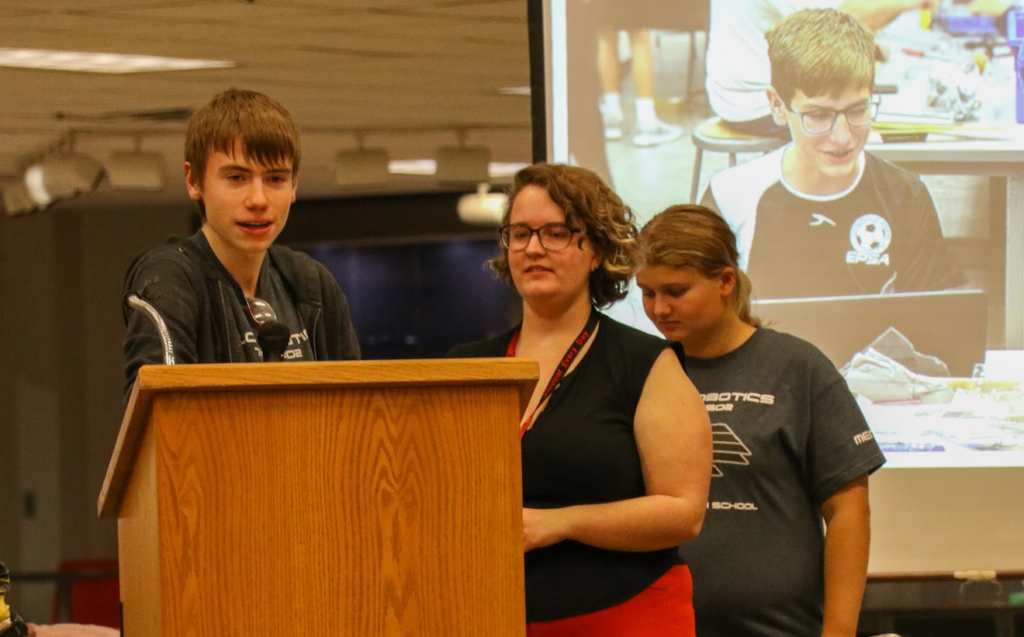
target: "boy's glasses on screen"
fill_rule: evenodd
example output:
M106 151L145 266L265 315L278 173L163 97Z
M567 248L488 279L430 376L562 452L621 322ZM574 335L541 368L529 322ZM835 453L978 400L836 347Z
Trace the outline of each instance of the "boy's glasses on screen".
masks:
M841 111L837 111L829 109L817 109L801 112L795 110L787 105L790 112L799 117L804 132L810 135L821 135L832 132L840 115L844 116L850 128L856 129L869 127L874 121L878 114L880 99L876 94L869 101L858 104Z
M499 230L501 243L509 251L520 251L526 249L534 234L538 235L541 246L547 251L559 251L568 247L574 234L582 231L562 223L550 223L537 228L532 228L528 225L519 223L504 226Z

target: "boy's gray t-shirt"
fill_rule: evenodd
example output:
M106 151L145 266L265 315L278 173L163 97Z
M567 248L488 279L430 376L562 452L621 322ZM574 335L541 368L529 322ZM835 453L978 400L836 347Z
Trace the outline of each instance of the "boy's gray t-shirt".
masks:
M263 262L257 283L256 296L269 304L275 312L278 321L289 327L291 334L289 342L282 356L282 360L312 362L316 360L308 333L299 317L293 298L272 259L267 255ZM229 307L233 320L226 330L230 338L238 338L246 362L261 362L265 359L259 345L256 330L246 312L245 301L241 289L224 266L216 257L204 237L202 243L204 251L216 265L220 277L223 302Z
M714 359L686 358L686 371L705 401L713 425L714 465L707 513L700 535L679 548L693 574L697 633L703 637L730 637L821 634L824 586L824 538L820 506L853 479L877 470L885 461L852 394L834 365L809 342L761 327L739 349Z
M296 310L295 305L280 274L268 257L264 262L258 283L257 294L261 298L269 303L275 310L278 320L290 328L291 335L288 345L282 355L282 361L295 361L314 362L315 358L307 331L303 326ZM260 350L260 359L264 355Z

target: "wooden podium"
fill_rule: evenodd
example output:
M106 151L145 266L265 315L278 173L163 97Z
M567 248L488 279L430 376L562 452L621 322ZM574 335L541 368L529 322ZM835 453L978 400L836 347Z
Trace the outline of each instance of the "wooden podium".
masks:
M500 636L525 635L521 468L517 421L538 377L537 362L518 359L153 366L141 367L99 498L99 515L119 517L119 566L124 635L128 637L198 635Z

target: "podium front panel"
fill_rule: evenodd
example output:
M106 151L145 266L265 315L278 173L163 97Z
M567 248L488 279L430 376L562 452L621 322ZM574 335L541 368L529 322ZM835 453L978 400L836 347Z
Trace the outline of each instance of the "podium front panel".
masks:
M152 449L143 443L131 483L153 483L158 521L160 617L156 621L163 635L253 635L283 630L290 634L331 635L512 636L525 634L520 472L518 430L520 388L515 385L306 389L170 393L154 397L146 436ZM126 635L148 634L132 630L126 608ZM133 565L126 563L125 584L131 581ZM146 464L153 464L153 477L145 476Z

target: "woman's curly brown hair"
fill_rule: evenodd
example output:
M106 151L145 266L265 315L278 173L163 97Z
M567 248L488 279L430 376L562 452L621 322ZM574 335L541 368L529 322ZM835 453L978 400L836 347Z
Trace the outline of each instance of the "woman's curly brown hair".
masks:
M503 226L508 224L513 204L518 194L527 186L534 185L542 187L565 214L567 224L581 227L602 259L598 268L590 275L589 286L592 303L600 309L626 297L629 281L638 268L638 232L633 211L623 203L620 197L593 172L582 167L540 163L524 168L516 174L508 192L508 199L502 219ZM508 262L508 251L502 246L500 254L488 263L504 282L514 287Z

